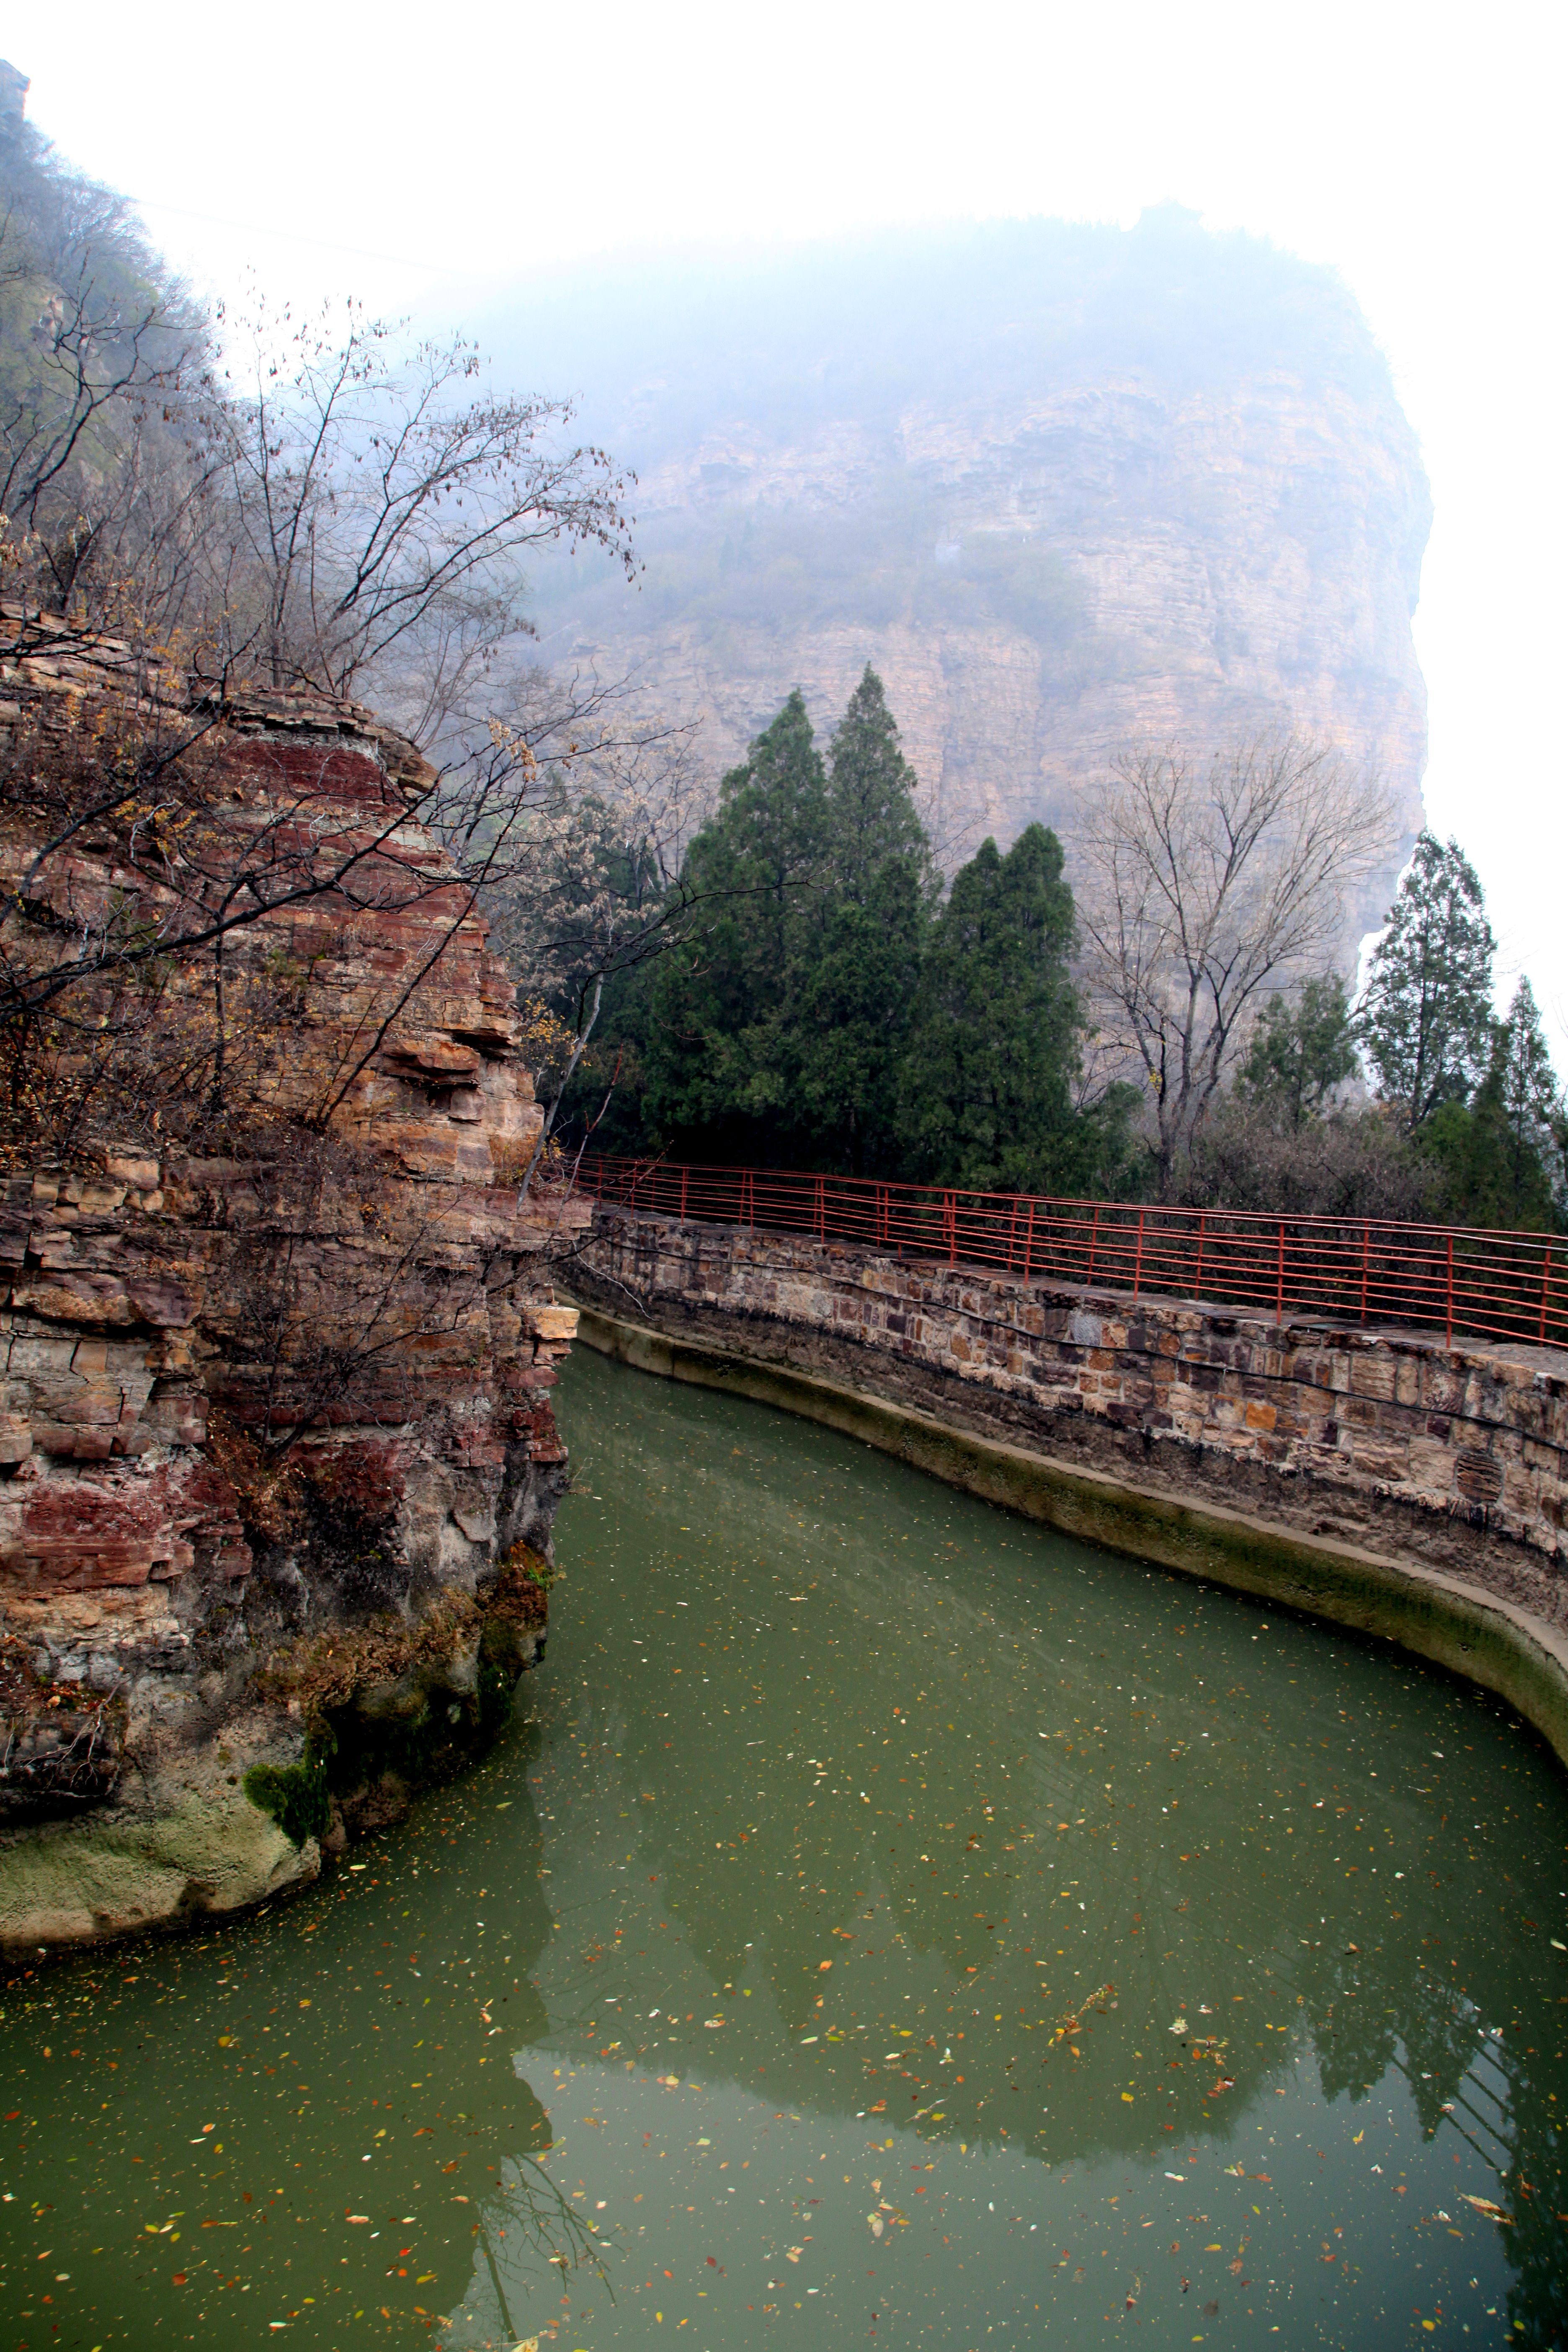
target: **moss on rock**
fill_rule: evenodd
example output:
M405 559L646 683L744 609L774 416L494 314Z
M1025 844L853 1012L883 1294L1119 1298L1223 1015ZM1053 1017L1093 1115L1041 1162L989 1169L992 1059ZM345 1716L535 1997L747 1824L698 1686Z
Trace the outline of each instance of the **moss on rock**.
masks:
M243 1789L251 1803L271 1817L297 1849L311 1838L324 1835L331 1819L331 1796L325 1766L313 1740L308 1740L305 1752L298 1763L283 1767L263 1764L253 1767L244 1775Z

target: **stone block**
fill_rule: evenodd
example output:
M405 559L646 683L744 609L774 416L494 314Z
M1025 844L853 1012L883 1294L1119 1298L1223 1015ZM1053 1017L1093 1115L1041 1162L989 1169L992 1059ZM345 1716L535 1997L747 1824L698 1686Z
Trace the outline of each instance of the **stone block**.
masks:
M207 1401L203 1395L177 1394L151 1400L141 1415L141 1425L154 1443L182 1445L204 1445L207 1432Z
M115 1150L111 1147L105 1156L105 1175L110 1183L145 1192L157 1190L162 1181L161 1164L157 1160L138 1152Z
M90 1181L83 1183L78 1205L85 1215L107 1215L119 1209L126 1198L127 1185L108 1181Z
M576 1307L542 1303L529 1303L523 1309L523 1323L528 1331L537 1339L555 1342L568 1342L575 1338L580 1315Z
M10 1378L35 1381L68 1375L78 1342L72 1339L43 1338L29 1332L13 1336L6 1353L7 1372Z

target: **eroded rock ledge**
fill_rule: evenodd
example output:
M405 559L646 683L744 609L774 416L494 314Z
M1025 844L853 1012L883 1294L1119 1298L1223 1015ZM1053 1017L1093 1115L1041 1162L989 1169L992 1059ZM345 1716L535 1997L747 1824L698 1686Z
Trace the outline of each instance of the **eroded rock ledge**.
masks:
M400 817L427 775L413 751L357 708L279 697L226 710L202 736L204 811L242 840L286 824L337 844L395 838L398 884L294 906L254 928L235 971L308 973L259 1086L270 1095L243 1149L80 1136L57 1162L13 1150L0 1183L5 1389L0 1402L0 1947L29 1951L249 1904L315 1874L324 1850L395 1813L419 1779L455 1768L491 1733L543 1641L552 1526L566 1468L548 1396L576 1317L552 1299L546 1257L582 1213L546 1181L520 1204L516 1177L541 1119L519 1052L513 991L437 844ZM35 632L26 660L0 661L0 721L79 726L94 696L119 691L119 648L42 647ZM112 826L86 829L44 877L43 919L130 891L157 895ZM0 830L0 880L36 932L41 915L33 831L14 799ZM326 1063L347 1075L331 1120L306 1120L303 1097Z

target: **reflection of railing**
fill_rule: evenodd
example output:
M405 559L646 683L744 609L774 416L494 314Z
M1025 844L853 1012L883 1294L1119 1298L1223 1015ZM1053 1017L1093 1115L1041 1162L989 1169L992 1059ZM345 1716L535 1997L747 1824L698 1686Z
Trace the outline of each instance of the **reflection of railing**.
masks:
M595 1199L634 1211L840 1240L905 1258L974 1265L1016 1276L1263 1309L1271 1315L1310 1314L1358 1324L1415 1326L1542 1345L1568 1346L1568 1238L1548 1234L1306 1216L1284 1217L991 1193L791 1171L584 1157L579 1182Z

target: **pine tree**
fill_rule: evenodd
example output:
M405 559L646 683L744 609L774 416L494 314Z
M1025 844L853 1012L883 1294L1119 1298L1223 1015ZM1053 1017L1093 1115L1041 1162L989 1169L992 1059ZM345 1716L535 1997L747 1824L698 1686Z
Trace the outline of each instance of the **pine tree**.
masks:
M812 1157L856 1173L896 1173L902 1068L937 887L929 845L913 798L917 777L902 753L880 680L868 666L832 741L828 781L826 860L817 888L806 894L780 992L780 1020L789 1027L789 1050L777 1057L788 1068L798 1115L810 1130Z
M1438 1108L1417 1138L1423 1151L1443 1169L1447 1187L1446 1213L1461 1223L1527 1230L1549 1229L1559 1222L1552 1174L1558 1159L1557 1129L1561 1114L1558 1090L1532 991L1527 979L1520 982L1507 1019L1494 1024L1489 1068L1468 1105L1452 1101Z
M1492 1044L1491 979L1495 945L1478 875L1453 839L1444 845L1423 831L1374 954L1357 1024L1383 1097L1403 1106L1407 1127L1417 1129L1444 1102L1465 1101L1489 1073Z
M1254 1101L1289 1129L1297 1129L1321 1112L1333 1089L1354 1076L1359 1066L1351 1009L1344 982L1336 974L1307 981L1294 1007L1281 992L1270 997L1237 1078L1237 1093L1244 1099Z
M880 1173L893 1173L900 1078L936 888L927 840L913 799L916 775L903 756L880 681L868 667L822 762L798 690L752 747L746 764L724 778L719 811L691 844L684 880L711 914L698 921L693 947L672 958L657 983L647 1034L648 1108L660 1129L689 1150Z
M1521 978L1506 1021L1499 1027L1493 1059L1500 1120L1503 1130L1508 1182L1516 1203L1533 1200L1551 1183L1546 1172L1556 1150L1554 1131L1561 1097L1530 981Z
M723 1152L753 1153L770 1127L791 1119L787 1084L776 1065L781 982L790 960L799 898L822 873L827 845L826 779L803 697L797 688L750 749L746 761L722 778L719 809L690 844L683 874L690 893L705 908L689 944L667 959L654 984L647 1030L647 1116L656 1129Z
M840 895L857 904L867 905L890 859L907 859L923 885L930 882L930 849L913 796L918 779L900 749L897 727L888 708L881 680L868 664L832 740L827 793L834 886Z
M985 1190L1080 1191L1102 1176L1126 1113L1121 1096L1099 1121L1074 1109L1074 1084L1079 1067L1080 1006L1068 968L1076 930L1072 892L1063 878L1063 853L1055 835L1036 824L1026 828L1004 857L991 838L956 876L933 932L911 1067L908 1115L914 1165L929 1180Z

